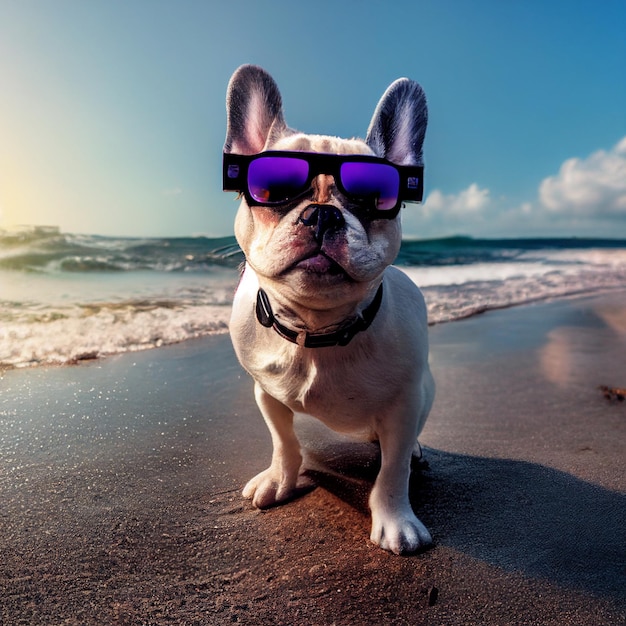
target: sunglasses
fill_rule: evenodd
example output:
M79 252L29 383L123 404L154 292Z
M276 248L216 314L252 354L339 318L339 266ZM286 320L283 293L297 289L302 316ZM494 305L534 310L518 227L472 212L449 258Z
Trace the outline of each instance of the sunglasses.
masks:
M394 218L397 214L403 201L418 202L423 198L423 166L400 166L378 157L362 155L341 155L305 152L268 151L253 155L243 155L227 153L223 155L223 190L242 192L249 205L259 205L277 207L287 204L308 192L315 177L320 174L332 175L339 190L351 200L368 208L379 217Z

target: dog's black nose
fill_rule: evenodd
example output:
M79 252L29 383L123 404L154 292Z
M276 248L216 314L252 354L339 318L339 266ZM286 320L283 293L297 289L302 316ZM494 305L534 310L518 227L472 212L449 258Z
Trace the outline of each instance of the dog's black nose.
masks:
M306 226L310 226L315 228L314 236L316 241L321 244L326 231L339 230L345 223L344 217L339 209L332 205L310 204L302 213L299 220Z

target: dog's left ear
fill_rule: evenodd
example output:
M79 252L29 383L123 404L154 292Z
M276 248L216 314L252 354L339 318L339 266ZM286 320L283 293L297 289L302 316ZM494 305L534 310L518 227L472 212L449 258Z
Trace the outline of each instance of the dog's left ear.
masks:
M227 116L227 131L224 149L224 153L249 154L256 154L262 151L267 144L288 131L284 120L281 94L273 78L262 68L252 65L243 65L236 70L229 83L226 100Z
M372 119L367 133L366 142L377 156L385 158L398 165L423 165L423 155L422 150L427 124L428 113L426 100L424 92L419 84L406 78L401 78L391 84L379 102Z

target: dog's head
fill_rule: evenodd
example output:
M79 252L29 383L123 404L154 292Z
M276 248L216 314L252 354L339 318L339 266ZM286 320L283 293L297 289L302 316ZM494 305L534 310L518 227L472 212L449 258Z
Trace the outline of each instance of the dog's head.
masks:
M225 188L242 191L243 199L235 221L235 235L249 263L265 287L275 287L294 301L309 308L325 308L332 304L360 300L380 279L384 270L396 258L401 242L399 208L403 199L421 198L422 147L427 123L427 111L424 93L417 83L404 79L394 82L379 101L365 140L301 134L287 127L283 116L281 95L272 77L259 67L246 65L239 68L231 78L227 95L227 130L224 172ZM396 184L395 176L399 179L398 197L381 198L380 186ZM353 155L349 159L330 155Z

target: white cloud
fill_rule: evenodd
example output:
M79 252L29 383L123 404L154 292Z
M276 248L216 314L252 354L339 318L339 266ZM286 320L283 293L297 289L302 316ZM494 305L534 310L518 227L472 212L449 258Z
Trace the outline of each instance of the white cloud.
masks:
M479 236L485 227L485 215L489 212L492 202L489 189L481 187L473 182L470 186L456 194L445 194L436 188L426 198L422 205L408 204L402 214L403 232L405 236L425 238L447 236L453 234L467 234Z
M544 179L539 188L539 198L541 205L551 212L582 217L626 217L626 136L610 151L599 150L585 159L572 158L564 162L558 174Z
M481 213L490 203L490 194L489 190L485 188L481 189L476 183L472 183L468 188L457 194L443 194L440 190L435 190L428 195L423 205L423 212L425 216L431 216L435 214L444 214L456 216L466 216L469 214L475 216Z
M539 186L536 199L516 205L501 197L493 198L490 190L473 183L457 194L446 194L437 189L431 192L421 206L409 205L402 213L404 236L425 238L464 234L477 237L532 236L573 236L624 237L626 220L626 136L609 151L600 150L583 159L573 158L564 162L556 175L546 177Z

